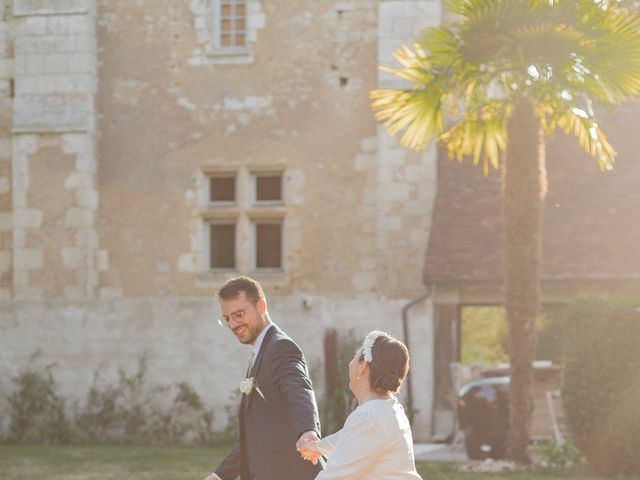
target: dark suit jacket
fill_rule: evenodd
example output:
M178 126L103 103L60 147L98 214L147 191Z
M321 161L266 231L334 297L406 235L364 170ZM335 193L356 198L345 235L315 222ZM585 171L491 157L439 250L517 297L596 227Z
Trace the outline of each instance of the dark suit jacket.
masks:
M243 480L300 480L312 480L322 468L321 464L315 465L301 458L295 448L295 444L300 435L307 431L316 431L320 437L320 426L316 401L303 354L297 344L276 326L272 325L266 334L249 376L254 378L265 399L256 391L242 397L239 415L239 440L214 473L224 480L235 480L238 475Z

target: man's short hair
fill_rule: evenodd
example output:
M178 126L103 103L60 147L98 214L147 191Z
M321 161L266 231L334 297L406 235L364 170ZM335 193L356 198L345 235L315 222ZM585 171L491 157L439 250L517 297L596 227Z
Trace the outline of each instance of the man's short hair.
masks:
M233 299L238 297L244 291L247 298L253 305L256 305L258 301L265 298L264 292L258 281L246 276L239 276L228 279L222 287L218 290L217 295L220 301Z

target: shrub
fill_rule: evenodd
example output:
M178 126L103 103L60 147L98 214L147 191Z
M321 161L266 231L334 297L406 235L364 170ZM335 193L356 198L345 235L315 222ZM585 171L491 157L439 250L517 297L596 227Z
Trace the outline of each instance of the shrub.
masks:
M12 380L18 388L7 398L9 402L10 430L7 440L20 442L45 443L91 442L97 443L188 444L213 444L227 441L227 436L215 433L213 429L214 411L206 408L197 392L187 383L183 382L168 386L149 384L147 377L147 359L144 354L139 360L137 370L130 374L120 368L116 383L107 383L96 373L85 402L75 404L74 415L68 415L65 406L65 400L56 392L56 383L49 368L39 372L29 367Z
M29 367L11 380L17 387L15 392L8 396L10 424L9 440L20 442L69 443L71 436L70 425L65 412L65 401L57 392L57 386L50 369L46 367L45 371L36 371Z
M593 299L580 299L570 303L564 311L563 316L568 335L565 347L565 369L563 391L563 400L568 426L577 445L597 473L608 475L640 473L640 360L640 310L637 303L625 301L608 301Z
M536 449L542 465L546 467L558 468L571 467L581 462L583 458L580 452L570 439L561 444L557 444L553 439L543 439L536 444Z
M356 405L356 401L349 387L348 365L357 349L360 345L360 340L356 339L354 332L350 330L341 336L337 335L336 340L337 344L335 360L336 364L336 374L333 383L332 392L328 387L329 380L325 380L325 392L323 397L319 402L322 430L323 435L334 433L342 428L347 417L354 409ZM333 361L325 358L325 362Z

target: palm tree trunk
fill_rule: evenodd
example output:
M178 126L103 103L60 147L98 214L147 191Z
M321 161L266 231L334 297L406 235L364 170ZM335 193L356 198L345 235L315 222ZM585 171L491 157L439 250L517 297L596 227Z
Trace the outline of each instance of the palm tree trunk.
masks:
M541 229L544 198L546 191L545 149L544 134L533 112L531 102L525 98L516 106L508 125L508 136L509 140L503 174L503 194L505 289L505 303L509 326L509 353L511 369L510 406L510 424L508 444L508 455L511 460L527 464L532 461L528 451L531 392L536 343L535 323L539 306L539 266L541 255Z

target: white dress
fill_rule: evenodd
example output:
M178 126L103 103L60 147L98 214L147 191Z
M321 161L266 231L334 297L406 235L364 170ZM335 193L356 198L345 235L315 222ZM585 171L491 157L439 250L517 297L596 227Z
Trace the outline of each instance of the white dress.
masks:
M422 480L415 467L412 436L409 422L400 403L394 398L386 400L370 400L361 405L350 414L341 430L320 440L317 445L321 453L328 458L326 468L317 475L315 480L354 479L379 480Z

